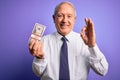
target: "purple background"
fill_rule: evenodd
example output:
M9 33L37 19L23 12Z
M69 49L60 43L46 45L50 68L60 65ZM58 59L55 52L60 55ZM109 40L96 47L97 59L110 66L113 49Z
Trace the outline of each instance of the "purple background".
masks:
M46 25L47 27L46 32L45 30L45 35L53 32L56 30L52 19L52 15L54 11L55 6L60 2L65 0L0 0L0 51L0 80L39 80L39 78L33 73L32 68L32 64L33 56L31 56L28 50L28 40L34 25L37 22ZM120 46L119 48L120 42L120 30L119 32L120 26L120 1L118 0L68 0L70 1L75 5L77 12L77 18L74 30L77 32L80 32L82 27L85 23L84 22L84 18L87 17L91 17L95 23L95 27L97 39L97 43L99 47L106 57L109 63L109 69L107 75L104 77L97 75L91 70L89 76L89 80L120 80L120 74L119 70L120 66L119 60L120 62Z

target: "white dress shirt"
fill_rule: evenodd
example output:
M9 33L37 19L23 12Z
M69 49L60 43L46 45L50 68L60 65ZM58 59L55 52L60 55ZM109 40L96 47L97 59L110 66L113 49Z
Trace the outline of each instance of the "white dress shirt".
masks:
M70 80L87 80L90 67L94 70L97 74L104 75L107 73L108 69L108 64L105 57L96 45L92 48L90 48L86 45L84 43L82 39L78 33L72 31L65 37L69 40L67 41L68 49L68 59L70 76ZM45 42L44 43L44 47L43 49L45 56L45 58L43 59L38 59L35 57L33 61L33 65L32 65L34 73L38 76L43 80L59 80L59 73L60 55L60 50L63 42L61 40L62 36L57 32L55 32L55 33L44 36L41 41Z

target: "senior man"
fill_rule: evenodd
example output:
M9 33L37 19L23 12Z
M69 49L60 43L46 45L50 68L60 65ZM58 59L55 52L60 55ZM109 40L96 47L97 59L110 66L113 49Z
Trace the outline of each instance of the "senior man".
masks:
M102 75L102 76L106 74L108 70L108 64L106 59L102 52L99 49L96 43L96 39L94 27L94 24L92 20L88 18L85 18L85 20L86 26L84 26L80 34L77 33L73 31L74 25L76 18L76 11L72 3L68 2L63 2L56 6L54 13L53 18L56 28L57 31L51 34L44 36L40 41L33 39L30 40L29 44L29 48L32 55L35 56L33 62L33 69L34 73L38 76L43 80L87 80L88 78L88 74L91 67L97 74ZM44 47L43 45L44 43Z

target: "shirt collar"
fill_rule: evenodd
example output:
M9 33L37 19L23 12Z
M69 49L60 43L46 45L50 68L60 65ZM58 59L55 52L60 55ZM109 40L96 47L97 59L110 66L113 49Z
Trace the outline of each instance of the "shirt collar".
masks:
M73 31L70 32L70 33L65 36L68 41L69 42L70 42L72 37ZM61 35L57 32L56 31L56 36L58 40L62 40L60 39L64 36Z

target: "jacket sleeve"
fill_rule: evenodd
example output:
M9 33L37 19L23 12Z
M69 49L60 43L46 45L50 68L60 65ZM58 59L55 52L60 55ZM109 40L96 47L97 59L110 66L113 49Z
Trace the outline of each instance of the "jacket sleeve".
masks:
M102 52L101 52L97 46L96 44L95 47L91 48L89 48L90 56L89 57L89 61L90 65L94 71L98 74L102 76L106 75L106 74L108 70L108 63L105 57Z
M41 77L45 71L47 64L47 60L45 59L37 59L35 56L33 62L32 66L33 72L39 77Z

